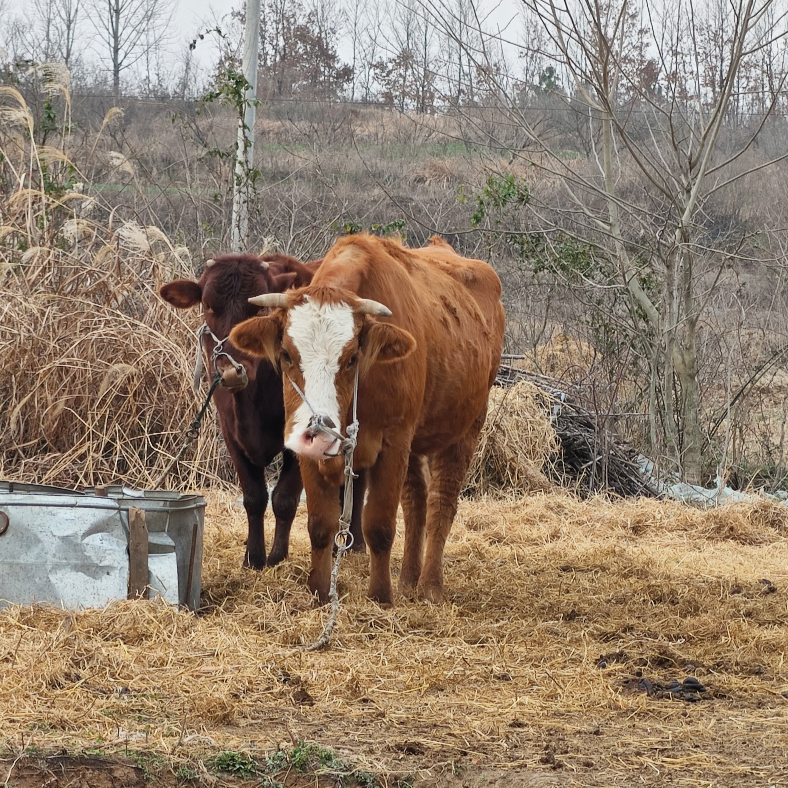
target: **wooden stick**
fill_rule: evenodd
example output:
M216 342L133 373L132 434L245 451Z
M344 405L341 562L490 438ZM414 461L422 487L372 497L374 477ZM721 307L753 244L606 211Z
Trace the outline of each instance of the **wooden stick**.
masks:
M129 512L129 572L128 599L148 598L148 532L145 511L131 506Z

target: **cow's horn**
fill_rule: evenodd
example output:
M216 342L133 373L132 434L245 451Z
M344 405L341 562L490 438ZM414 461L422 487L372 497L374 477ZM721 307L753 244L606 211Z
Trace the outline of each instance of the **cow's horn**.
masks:
M363 314L367 314L375 316L389 317L393 314L390 309L381 303L370 299L359 299L358 311Z
M212 266L215 262L216 261L212 258L206 261L205 266L206 268Z
M281 308L286 309L288 306L288 297L283 293L268 293L249 298L248 302L258 306L274 308Z
M259 263L263 270L267 270L269 267L269 262L262 259L259 259Z

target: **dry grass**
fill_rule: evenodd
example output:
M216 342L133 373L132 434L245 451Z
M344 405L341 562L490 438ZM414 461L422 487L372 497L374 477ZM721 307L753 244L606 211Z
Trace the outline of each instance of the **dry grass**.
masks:
M550 405L547 395L530 381L522 381L509 388L492 388L490 396L487 417L466 481L466 493L470 495L494 494L507 496L551 490L555 487L541 471L558 449L558 440L550 421L549 411Z
M183 761L225 748L260 754L301 739L332 747L382 775L450 773L452 766L561 771L557 785L634 785L647 776L650 784L722 785L777 784L784 780L788 676L788 552L786 510L767 501L703 512L672 503L580 501L564 495L463 503L445 556L448 602L441 606L402 602L387 611L365 599L366 558L347 558L340 577L345 600L333 649L319 654L302 649L319 633L326 611L315 607L305 585L309 553L302 510L296 522L291 560L260 574L240 569L245 516L227 493L209 493L202 611L198 615L139 600L74 614L50 608L10 608L0 614L0 710L3 747L14 750L20 742L44 748L149 748ZM631 687L635 670L662 684L692 671L709 688L698 703L654 698ZM403 546L397 539L395 569Z
M77 487L119 480L140 487L148 486L179 446L204 393L197 397L190 387L195 343L193 328L153 294L172 267L152 254L127 255L116 245L98 241L80 251L79 261L69 258L69 252L51 251L34 266L18 266L0 281L0 477ZM171 482L191 488L218 480L221 465L215 421L208 418L195 448Z

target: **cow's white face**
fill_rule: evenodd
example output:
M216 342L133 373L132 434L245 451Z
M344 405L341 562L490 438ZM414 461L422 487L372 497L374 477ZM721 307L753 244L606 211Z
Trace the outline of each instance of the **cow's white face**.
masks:
M324 433L314 431L309 427L313 416L318 415L330 420L338 432L343 424L337 387L337 375L341 367L349 364L344 358L355 343L356 323L352 307L346 303L323 304L308 300L289 310L286 335L292 342L294 353L284 352L294 365L298 365L304 382L303 390L306 401L299 404L292 418L288 418L285 446L296 453L320 459L326 455L336 455L339 451L339 441ZM356 363L355 354L351 354L351 362Z
M315 415L323 418L324 424L345 435L344 422L352 402L356 380L363 380L373 367L404 359L416 349L415 338L405 329L377 319L393 316L387 306L373 300L361 298L340 288L312 287L290 295L269 294L249 299L254 304L275 309L271 314L247 320L233 329L229 337L235 346L254 356L267 358L281 370L284 380L285 446L298 454L318 459L339 454L340 440L318 430L310 423ZM303 391L307 404L296 391L296 385Z

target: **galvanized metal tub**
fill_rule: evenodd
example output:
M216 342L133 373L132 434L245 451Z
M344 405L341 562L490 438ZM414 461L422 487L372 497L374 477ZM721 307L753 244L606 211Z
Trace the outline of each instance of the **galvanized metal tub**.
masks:
M129 508L144 510L148 532L148 565L150 594L162 596L168 602L198 609L200 596L205 500L201 496L165 491L138 491L118 486L88 489L83 492L56 487L0 481L0 605L44 602L71 609L102 606L112 600L127 597L129 569Z

